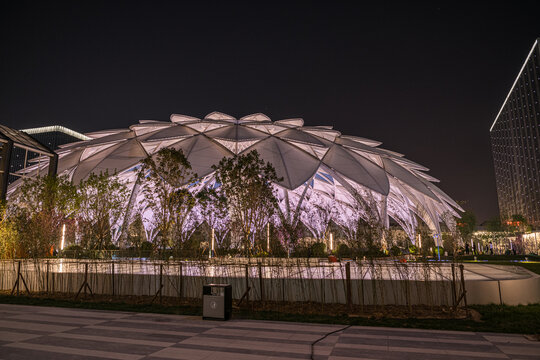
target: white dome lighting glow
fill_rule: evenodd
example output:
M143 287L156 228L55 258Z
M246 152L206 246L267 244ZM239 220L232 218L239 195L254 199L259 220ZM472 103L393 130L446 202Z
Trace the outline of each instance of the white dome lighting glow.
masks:
M212 112L203 119L173 113L168 121L142 120L126 129L108 130L86 134L91 139L62 146L59 150L58 175L64 175L77 184L91 173L113 172L128 185L132 192L129 208L144 209L144 199L136 182L141 161L165 147L182 150L201 180L189 189L195 192L206 186L215 185L212 165L217 165L222 158L257 150L262 159L271 163L282 180L274 185L281 211L285 213L291 209L300 209L299 219L318 239L321 235L322 223L332 221L344 229L356 226L358 219L367 216L357 203L356 196L361 196L378 215L384 225L389 226L391 217L413 239L420 218L434 233L440 233L440 224L445 223L450 227L454 226L453 216L459 216L455 209L463 211L451 198L432 183L438 180L426 174L427 168L404 158L401 154L380 148L380 142L354 136L343 135L329 126L305 126L301 118L273 121L261 112L237 119L221 112ZM26 175L33 176L46 170L48 164L43 161L25 169ZM322 219L319 210L323 206L329 209L330 219ZM192 221L195 227L200 218L194 214ZM150 219L153 214L144 214L145 219ZM280 221L277 216L272 222Z

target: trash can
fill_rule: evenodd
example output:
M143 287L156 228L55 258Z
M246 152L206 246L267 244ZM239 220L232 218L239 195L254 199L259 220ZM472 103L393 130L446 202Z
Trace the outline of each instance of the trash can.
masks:
M226 320L230 319L232 312L232 288L230 284L208 284L203 286L203 320Z

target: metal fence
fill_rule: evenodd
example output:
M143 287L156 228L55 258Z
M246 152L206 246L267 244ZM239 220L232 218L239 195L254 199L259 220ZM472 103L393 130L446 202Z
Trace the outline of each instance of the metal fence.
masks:
M76 296L87 293L115 296L163 296L187 299L202 299L202 285L210 283L227 283L232 285L234 299L244 299L261 301L331 303L357 305L445 305L452 306L461 301L464 293L463 269L450 263L404 263L388 260L328 263L312 259L244 259L201 261L97 260L40 259L36 260L5 260L0 262L0 289L15 292L23 291L72 294Z

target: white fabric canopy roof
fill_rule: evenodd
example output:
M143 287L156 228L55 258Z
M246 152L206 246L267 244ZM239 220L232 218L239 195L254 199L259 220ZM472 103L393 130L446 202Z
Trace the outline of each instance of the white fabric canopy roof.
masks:
M462 210L452 199L432 183L437 180L425 173L428 169L405 158L400 154L380 148L380 142L359 137L342 135L329 127L303 127L303 119L287 119L272 122L265 114L254 114L238 119L224 113L214 112L201 119L184 115L172 114L170 122L143 120L127 129L109 130L86 134L93 139L63 146L58 152L59 156L58 174L68 176L74 183L78 183L90 174L107 170L111 174L116 174L127 182L134 183L140 161L164 147L182 149L197 174L207 182L212 182L212 165L216 165L223 157L257 150L263 159L272 163L282 181L275 185L283 208L301 208L304 212L302 219L309 218L311 202L316 201L341 210L332 215L335 223L344 224L344 214L357 217L353 193L362 194L371 199L376 199L378 212L388 221L388 216L396 220L412 238L416 227L416 216L420 217L432 230L439 232L439 224L449 218L448 214L458 216L455 209ZM38 168L42 171L46 170L47 163L37 163L23 170L30 176L36 176ZM10 192L18 186L15 182Z

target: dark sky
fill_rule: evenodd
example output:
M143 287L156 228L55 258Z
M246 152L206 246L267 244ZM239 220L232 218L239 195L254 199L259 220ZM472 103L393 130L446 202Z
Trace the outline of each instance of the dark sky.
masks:
M540 36L540 2L513 1L466 4L432 1L428 6L379 1L370 8L361 2L270 2L266 5L250 2L113 1L29 2L12 0L0 4L0 123L17 128L60 124L82 132L126 127L142 119L167 120L172 112L201 117L215 109L238 117L260 111L274 119L303 117L307 125L332 125L344 134L357 135L382 141L385 148L399 152L431 169L430 174L441 180L440 187L483 220L497 215L498 211L489 136L489 129L535 38Z

